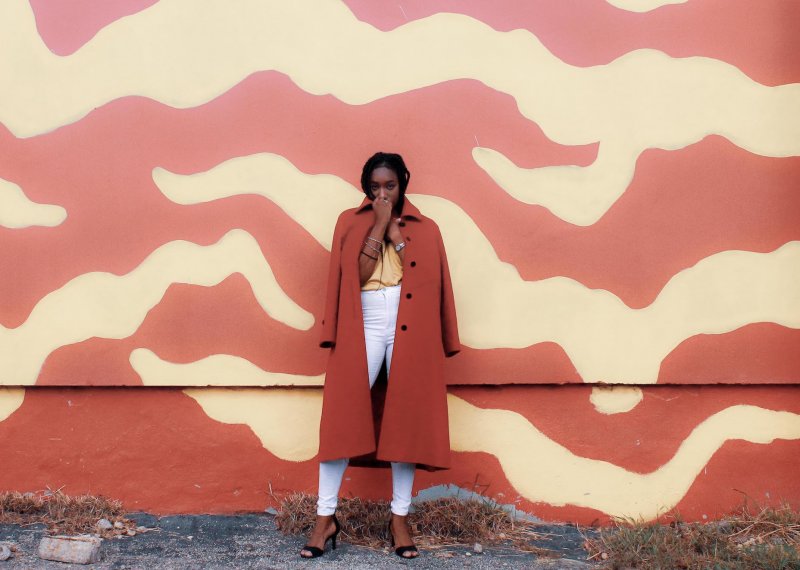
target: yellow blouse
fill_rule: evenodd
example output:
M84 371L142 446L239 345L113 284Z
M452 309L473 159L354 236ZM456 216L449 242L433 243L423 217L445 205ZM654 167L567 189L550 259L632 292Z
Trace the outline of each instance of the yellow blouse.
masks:
M361 288L362 291L376 290L386 287L398 285L402 279L403 273L402 261L391 242L385 242L384 244L382 257L377 260L372 274L365 284Z

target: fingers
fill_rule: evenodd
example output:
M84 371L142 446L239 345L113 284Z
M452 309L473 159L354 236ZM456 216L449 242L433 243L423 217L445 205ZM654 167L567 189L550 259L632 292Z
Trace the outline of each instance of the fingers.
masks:
M391 209L392 205L390 201L387 199L382 199L378 198L373 201L373 207L377 209Z

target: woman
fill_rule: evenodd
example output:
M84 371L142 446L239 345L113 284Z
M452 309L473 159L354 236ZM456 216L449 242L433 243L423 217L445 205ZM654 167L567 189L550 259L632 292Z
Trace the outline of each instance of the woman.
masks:
M361 205L340 214L334 232L320 347L331 348L326 375L320 431L320 477L316 524L308 543L299 554L307 559L321 556L329 539L334 549L340 527L335 512L340 484L349 459L374 454L374 459L391 463L393 488L389 533L397 555L408 559L418 556L406 523L416 465L432 470L449 468L450 458L446 389L443 377L444 358L460 351L453 293L446 257L438 225L422 215L404 196L411 175L400 154L376 153L364 165L360 184L366 196ZM371 390L385 359L388 376L385 399L373 407Z

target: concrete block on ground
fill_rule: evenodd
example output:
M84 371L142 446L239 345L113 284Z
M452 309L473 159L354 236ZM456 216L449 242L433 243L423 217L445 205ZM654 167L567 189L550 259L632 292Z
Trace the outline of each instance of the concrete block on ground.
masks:
M50 537L43 537L39 545L38 554L41 559L63 562L81 564L90 564L98 561L101 539L93 536L52 536Z

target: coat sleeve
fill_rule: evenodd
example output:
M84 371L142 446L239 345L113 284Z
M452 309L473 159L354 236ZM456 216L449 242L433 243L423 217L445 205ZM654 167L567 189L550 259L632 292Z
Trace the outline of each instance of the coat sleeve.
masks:
M333 235L324 310L322 322L322 331L319 346L323 348L330 348L335 345L338 320L339 296L341 285L341 258L344 234L344 213L342 213L337 220Z
M453 289L445 250L440 232L437 226L437 238L440 256L441 286L441 301L440 305L442 329L442 339L444 351L446 357L451 357L460 352L461 347L458 332L458 328Z

